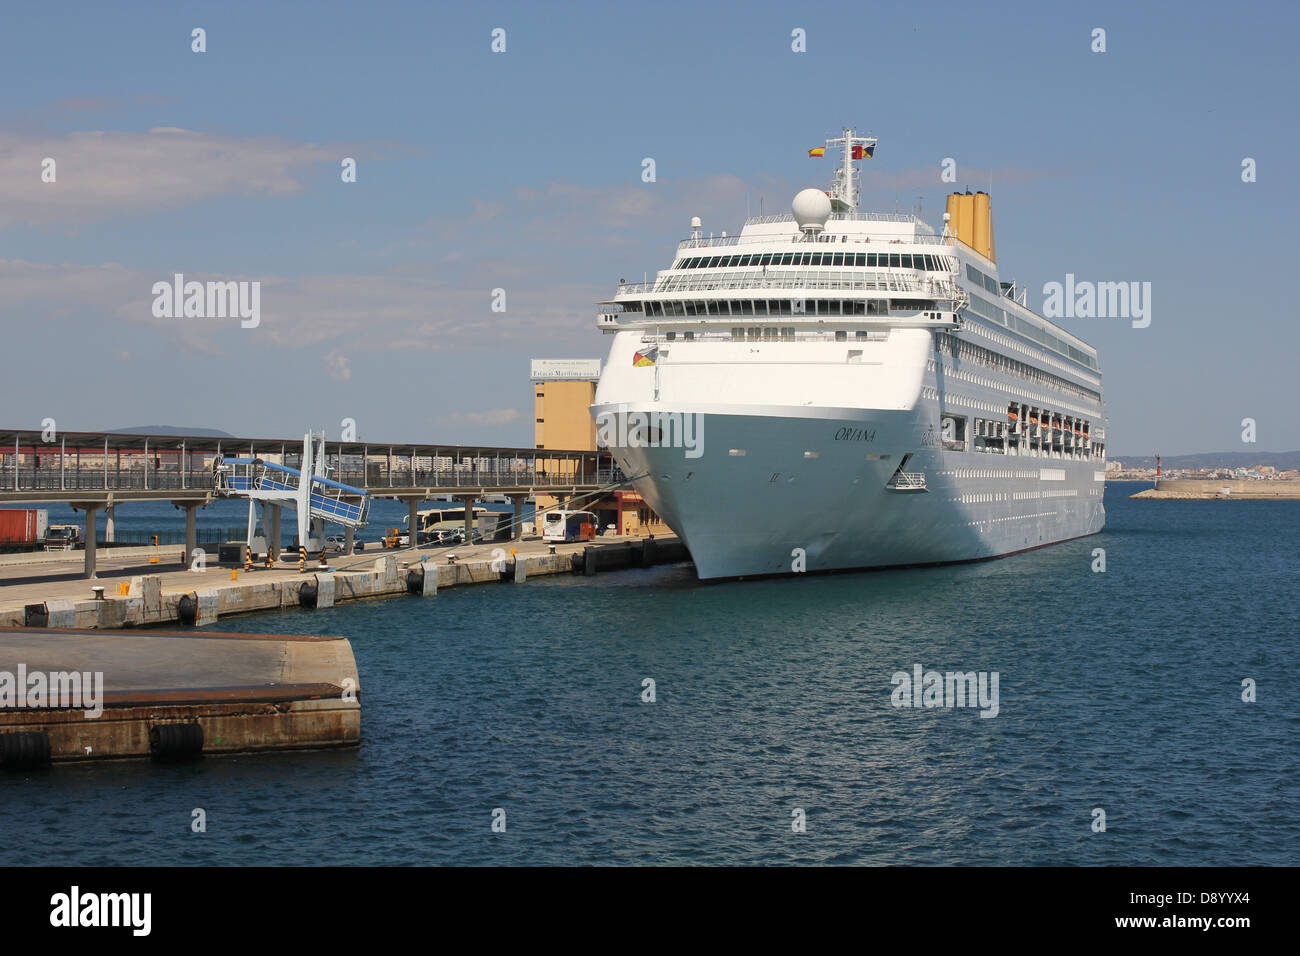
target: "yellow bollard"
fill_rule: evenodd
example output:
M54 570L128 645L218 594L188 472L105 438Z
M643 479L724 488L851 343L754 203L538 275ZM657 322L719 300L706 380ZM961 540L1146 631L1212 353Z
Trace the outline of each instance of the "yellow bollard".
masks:
M238 580L238 568L231 568L231 580Z

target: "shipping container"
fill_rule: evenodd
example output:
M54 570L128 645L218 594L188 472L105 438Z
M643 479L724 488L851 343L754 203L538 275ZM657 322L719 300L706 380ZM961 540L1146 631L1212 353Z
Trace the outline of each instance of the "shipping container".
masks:
M0 551L30 551L42 546L48 530L48 509L0 509Z

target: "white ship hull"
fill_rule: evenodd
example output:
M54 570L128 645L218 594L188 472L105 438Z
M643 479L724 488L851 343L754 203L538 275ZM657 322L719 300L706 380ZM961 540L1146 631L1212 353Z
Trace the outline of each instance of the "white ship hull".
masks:
M707 414L704 419L705 452L699 459L686 459L681 448L624 447L614 452L627 475L646 475L633 483L636 490L687 545L701 579L931 564L991 558L1095 533L1103 528L1102 481L1094 463L983 455L973 462L972 455L919 446L917 440L938 417L938 406L923 402L913 411L864 411L851 420L840 410L827 417L779 417ZM900 460L912 452L909 468L926 475L926 491L891 490L885 487ZM874 435L870 442L832 436L856 432ZM731 448L745 449L745 456L730 456ZM817 458L804 457L813 447L821 450Z

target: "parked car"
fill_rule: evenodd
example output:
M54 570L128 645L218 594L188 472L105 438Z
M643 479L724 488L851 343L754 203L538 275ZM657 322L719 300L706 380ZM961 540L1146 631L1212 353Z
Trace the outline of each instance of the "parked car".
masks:
M326 551L333 553L343 553L345 550L346 539L344 535L335 534L326 537L324 547Z

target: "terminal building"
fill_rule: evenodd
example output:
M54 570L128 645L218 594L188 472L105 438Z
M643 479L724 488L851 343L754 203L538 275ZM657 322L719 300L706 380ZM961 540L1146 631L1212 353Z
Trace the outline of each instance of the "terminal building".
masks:
M555 448L577 451L599 451L596 424L590 412L601 370L599 359L535 359L530 362L534 396L534 444L537 449ZM635 491L618 489L595 500L583 499L574 503L573 510L590 510L596 514L601 527L621 535L669 535L673 532ZM535 507L539 513L560 504L554 496L538 494Z

